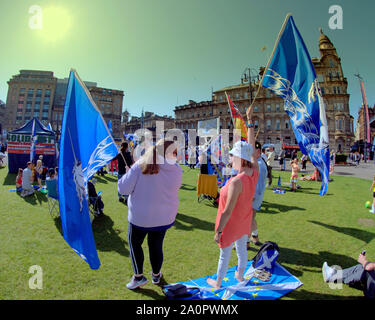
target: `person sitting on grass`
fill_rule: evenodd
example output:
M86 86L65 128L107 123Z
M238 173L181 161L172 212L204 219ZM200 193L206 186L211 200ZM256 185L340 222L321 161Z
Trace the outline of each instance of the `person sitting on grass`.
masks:
M290 164L292 169L291 178L290 183L291 181L291 190L292 192L296 192L297 187L296 186L298 179L298 172L299 170L298 161L297 157L290 162Z
M252 121L252 112L253 108L251 105L247 111L248 125L248 133L249 143L242 141L236 142L233 148L229 153L232 157L232 167L239 172L236 176L231 178L221 190L221 194L219 204L216 221L214 240L220 248L220 254L217 271L217 280L208 278L207 283L216 289L220 288L227 271L232 249L233 243L235 243L238 260L238 269L235 273L235 277L240 282L244 281L243 275L248 261L247 252L247 241L249 232L251 228L253 211L252 206L258 178L258 164L254 151L255 147L254 128Z
M358 260L358 264L354 266L343 270L339 270L328 266L327 262L324 262L322 269L323 278L325 282L332 282L343 283L357 289L362 290L366 298L375 299L375 262L370 262L366 259L365 252L362 252L359 256Z
M373 201L371 210L368 211L371 213L375 213L375 175L373 178L373 182L371 187L370 190L371 191L373 192Z
M33 165L31 161L27 162L27 169L26 167L23 171L22 184L22 188L21 197L25 197L34 194L34 188L32 184L33 180L32 165Z
M46 180L57 180L57 177L56 172L54 168L50 168L48 171L48 178L47 176Z
M21 168L19 168L17 177L16 178L16 190L17 192L21 192L22 190L22 183L23 169Z

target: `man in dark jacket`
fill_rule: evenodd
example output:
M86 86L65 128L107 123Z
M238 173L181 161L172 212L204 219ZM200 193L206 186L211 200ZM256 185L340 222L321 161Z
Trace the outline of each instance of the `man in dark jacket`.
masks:
M128 144L127 142L123 142L121 146L121 150L119 154L114 158L114 160L118 160L118 181L120 180L122 176L126 174L126 167L130 168L133 164L134 162L130 152L128 150ZM125 196L126 198L118 193L118 197L120 202L126 202L128 196Z

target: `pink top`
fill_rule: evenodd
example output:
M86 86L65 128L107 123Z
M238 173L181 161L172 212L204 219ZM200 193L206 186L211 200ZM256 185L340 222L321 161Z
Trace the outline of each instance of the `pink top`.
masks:
M237 176L241 179L242 185L242 191L238 197L237 202L228 221L224 228L220 238L219 247L222 248L226 248L246 234L250 234L250 230L252 221L252 205L253 199L256 189L257 182L259 174L257 170L253 170L252 176L249 176L244 173L242 173ZM232 182L233 176L220 191L219 206L216 220L215 231L217 230L221 216L226 204L229 184Z

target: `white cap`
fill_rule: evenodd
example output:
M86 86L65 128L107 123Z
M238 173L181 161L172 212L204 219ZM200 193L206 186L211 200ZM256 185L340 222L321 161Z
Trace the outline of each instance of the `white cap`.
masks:
M251 157L253 153L253 149L251 145L246 142L242 141L237 141L234 146L233 148L229 153L242 159L249 161L251 161Z

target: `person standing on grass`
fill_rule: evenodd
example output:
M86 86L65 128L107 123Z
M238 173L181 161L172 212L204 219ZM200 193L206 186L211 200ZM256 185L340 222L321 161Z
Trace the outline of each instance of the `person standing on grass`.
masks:
M38 159L37 162L35 169L36 177L39 187L42 188L42 182L41 182L43 170L42 161L41 159Z
M130 152L128 150L128 143L124 141L121 145L120 153L112 160L118 162L118 181L122 178L133 164L134 162ZM118 193L118 197L120 202L123 202L127 201L127 196L123 197L120 193Z
M128 239L129 247L134 274L131 280L127 285L127 288L132 290L147 284L148 281L143 274L144 252L143 254L142 244L147 234L150 260L152 271L152 284L159 284L162 276L161 269L163 261L163 241L167 230L174 224L179 204L178 193L182 183L182 170L177 161L177 144L173 141L161 139L142 156L118 182L118 192L122 195L129 195L128 204L128 219L129 223L128 232Z
M375 175L373 178L373 182L371 187L370 190L371 191L373 192L373 201L371 210L368 211L371 213L375 213Z
M272 184L272 160L274 159L274 155L275 155L273 147L270 147L269 151L267 155L267 160L268 178L268 186L271 186Z
M255 156L257 159L259 170L259 177L257 182L256 189L253 201L253 213L251 229L251 235L247 242L247 248L250 249L250 240L254 245L258 246L262 244L259 242L258 229L256 219L256 214L260 209L262 204L267 183L267 167L265 159L261 156L261 145L258 141L255 144Z
M238 270L234 275L239 282L243 281L243 274L248 261L246 245L252 221L252 216L253 198L255 193L258 176L258 164L254 151L255 147L254 128L252 117L253 109L251 105L246 112L248 121L247 125L248 129L248 142L240 141L236 142L233 148L229 153L232 157L232 165L233 169L238 170L237 176L231 178L221 190L218 211L216 221L214 239L220 248L220 254L217 272L217 280L208 278L207 283L215 288L220 288L227 271L232 249L233 243L235 243L238 260Z
M297 187L296 186L298 179L298 172L299 170L298 161L297 157L290 162L290 164L292 169L291 178L290 183L291 181L291 190L292 192L296 192Z

